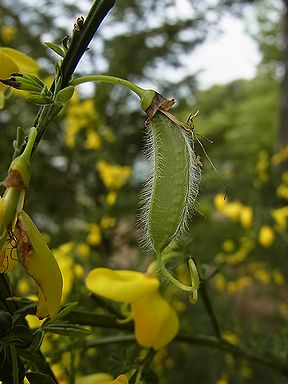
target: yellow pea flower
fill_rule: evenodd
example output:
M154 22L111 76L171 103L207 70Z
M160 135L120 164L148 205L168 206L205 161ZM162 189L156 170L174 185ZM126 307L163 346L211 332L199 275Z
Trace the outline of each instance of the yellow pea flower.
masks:
M76 379L76 384L129 384L128 380L126 375L119 375L114 381L112 376L110 374L104 373L94 373L96 374L92 374L77 378Z
M100 161L96 163L96 168L99 173L101 179L103 183L107 189L111 189L113 190L122 188L123 185L127 183L132 174L132 170L130 166L124 166L111 164L105 161Z
M272 216L276 223L277 223L278 227L281 232L286 230L287 229L288 217L288 205L281 208L276 209L272 211Z
M115 205L117 198L117 193L114 191L110 191L107 195L105 199L105 201L107 204L107 205L111 206Z
M98 224L91 224L89 227L89 231L87 237L87 242L92 245L97 246L102 242L101 228L100 227Z
M250 207L246 206L241 210L240 215L240 222L243 228L247 228L246 229L251 227L253 219L253 209Z
M1 36L4 43L9 43L15 39L16 33L16 28L12 25L3 25L1 28Z
M96 268L89 273L86 279L86 284L89 290L96 294L112 300L131 304L132 314L135 324L135 337L139 344L145 347L152 347L157 350L163 347L171 341L177 334L179 327L179 322L177 314L167 301L160 295L159 290L160 283L158 279L150 274L126 270L113 270L106 268Z
M226 216L233 221L238 221L240 217L241 213L243 209L243 205L240 202L236 201L234 202L228 203L224 206L222 211L225 216Z
M21 72L27 72L34 73L38 71L39 67L37 63L31 58L27 55L22 53L19 51L12 48L4 47L0 47L0 60L1 64L0 69L0 79L5 79L9 78L12 73ZM8 87L0 82L0 92L2 92Z
M225 195L221 193L219 194L217 194L214 198L214 204L217 210L222 211L223 211L223 209L227 203L227 200L225 199Z
M275 236L274 233L273 229L269 226L265 225L260 228L259 237L259 242L263 247L267 247L271 246L274 241Z

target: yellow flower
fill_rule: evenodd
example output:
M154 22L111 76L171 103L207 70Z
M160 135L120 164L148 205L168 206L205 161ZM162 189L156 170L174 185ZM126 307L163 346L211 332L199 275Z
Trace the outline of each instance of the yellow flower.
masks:
M105 215L101 218L100 225L103 229L107 229L112 228L114 227L116 223L116 219L113 217L106 215Z
M278 227L280 231L284 231L287 229L288 215L288 206L284 206L284 207L276 209L272 211L272 216L278 225Z
M159 291L160 281L155 277L148 274L126 270L118 270L114 271L106 268L97 268L89 272L86 280L86 284L89 290L96 294L112 300L131 304L132 314L135 324L135 336L139 344L145 347L152 347L157 350L163 347L167 344L176 336L179 326L179 322L177 314L164 298L160 295Z
M129 384L128 380L126 375L119 375L114 381L112 375L105 373L94 373L96 374L91 374L86 376L80 377L76 379L76 384Z
M86 149L97 150L101 149L102 145L101 139L99 135L92 129L88 129L87 131L87 135L86 140L84 146Z
M89 230L89 232L87 236L87 242L92 245L97 246L97 245L101 244L102 240L101 229L99 225L97 224L91 224Z
M246 229L251 227L253 218L253 211L251 207L250 207L244 206L246 207L243 207L240 213L240 222L243 228L247 228Z
M68 296L72 289L73 285L74 278L73 267L73 260L71 256L71 252L72 252L74 246L73 242L68 242L61 245L56 249L53 250L54 255L61 269L64 279L62 297L62 301L65 302Z
M231 219L233 221L238 221L240 217L240 215L243 209L243 205L240 202L236 201L234 202L228 203L224 206L222 211L224 215Z
M0 71L0 79L5 79L9 78L12 73L21 72L29 72L33 73L37 72L39 68L37 63L33 59L26 55L14 49L5 47L0 47L0 60L1 64ZM0 92L2 92L8 87L0 82Z
M265 225L260 228L259 237L259 242L263 247L267 247L271 246L274 241L275 236L274 233L273 229L269 226Z
M216 384L229 384L229 380L227 376L226 375L222 375L217 381Z
M274 164L278 165L282 163L283 162L287 161L288 157L288 146L285 146L277 153L273 156L272 161Z
M112 206L116 203L117 197L117 193L114 191L110 191L107 195L105 200L107 204L107 205Z
M265 183L268 179L268 172L267 174L269 163L269 156L267 152L268 151L263 150L259 153L258 160L258 161L256 165L257 175L258 173L258 179L261 183Z
M236 345L238 345L240 341L237 335L231 332L227 331L223 333L223 336L224 340L225 340L231 344Z
M96 169L97 169L104 185L109 189L119 189L127 182L130 177L132 173L131 167L127 166L115 165L109 164L108 162L104 161L99 161L96 165Z
M87 244L82 242L77 245L75 251L78 256L82 258L86 258L88 257L90 253L90 249L88 245Z
M4 43L9 43L14 40L16 33L16 29L14 26L10 25L3 25L1 28L1 36Z
M272 275L274 282L278 285L284 285L285 283L285 279L282 273L279 271L275 269L272 271Z
M284 184L281 184L277 187L276 192L277 196L280 198L286 199L287 201L288 197L288 186Z
M83 129L89 129L87 134L86 145L88 145L89 149L99 149L101 145L100 137L95 138L96 133L92 131L94 130L91 128L96 126L98 119L98 114L95 108L94 101L93 99L88 99L81 101L76 93L69 105L67 109L66 124L66 133L65 142L70 148L74 148L76 143L76 137L78 132ZM89 132L92 132L93 134L89 138ZM94 148L96 144L97 148Z
M260 269L256 271L255 270L254 277L262 283L266 285L268 285L271 281L271 277L268 272L264 269Z
M223 209L227 203L227 200L225 199L225 195L221 193L222 194L217 194L214 198L214 204L217 210L222 211L223 211Z
M230 253L228 252L233 252L235 250L235 246L234 242L230 239L228 239L224 241L222 247L225 252Z

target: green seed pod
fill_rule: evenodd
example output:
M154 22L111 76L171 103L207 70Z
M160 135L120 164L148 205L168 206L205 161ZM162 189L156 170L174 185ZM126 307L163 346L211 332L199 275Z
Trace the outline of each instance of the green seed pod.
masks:
M147 155L151 172L142 195L144 202L142 209L142 218L140 222L144 228L144 232L143 244L152 246L157 253L162 252L171 242L176 236L182 232L185 227L189 214L193 209L198 192L201 173L200 166L187 134L184 130L158 111L151 120L146 148Z

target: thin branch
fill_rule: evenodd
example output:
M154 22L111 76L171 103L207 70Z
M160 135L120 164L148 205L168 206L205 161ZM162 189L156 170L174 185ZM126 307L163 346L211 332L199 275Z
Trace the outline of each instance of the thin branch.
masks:
M209 296L207 290L205 281L201 281L200 288L199 288L201 299L202 297L203 303L208 314L214 331L215 335L218 339L222 338L220 329L216 315L214 310Z
M280 372L287 377L288 373L288 366L283 362L279 361L274 358L259 355L234 345L216 336L193 336L181 333L176 336L175 341L188 343L194 345L195 344L216 349L230 353L235 356L241 357L247 360L267 366ZM119 323L115 317L98 315L92 312L85 311L73 310L64 318L72 323L75 321L78 324L106 328L112 328L122 330L133 330L133 322L125 323ZM111 339L111 341L124 342L131 341L131 335L124 336L122 335L117 338ZM103 343L105 339L100 339L100 343ZM110 342L110 338L106 338L106 340Z

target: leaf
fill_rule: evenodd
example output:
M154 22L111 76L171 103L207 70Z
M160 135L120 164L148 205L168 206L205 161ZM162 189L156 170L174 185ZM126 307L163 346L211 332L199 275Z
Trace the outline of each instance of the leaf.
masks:
M89 334L90 334L90 331L85 328L78 325L73 324L59 323L60 324L55 323L51 323L44 326L42 328L45 332L49 332L66 336L78 338L80 337L84 337Z
M77 307L78 303L79 302L71 302L61 308L61 309L57 315L55 319L55 320L59 320L63 318L69 314L73 309Z
M31 346L33 349L37 350L41 349L40 348L45 334L44 331L40 328L36 330L33 335L33 340Z
M30 372L28 373L27 373L26 377L28 380L30 384L54 384L54 383L53 379L49 376L45 374L36 372Z
M1 310L0 313L0 338L3 334L3 336L11 329L12 325L12 317L10 313L6 312Z
M53 51L60 56L64 58L65 57L65 53L63 49L54 43L50 42L44 42L45 45Z
M33 339L33 335L31 331L28 327L21 325L16 325L12 330L10 334L9 341L14 344L17 348L21 348L25 349L29 347L32 343Z

